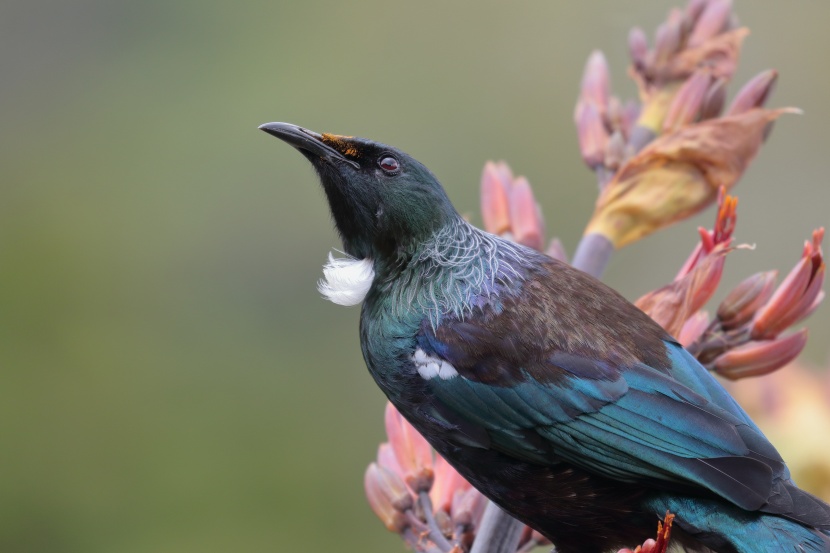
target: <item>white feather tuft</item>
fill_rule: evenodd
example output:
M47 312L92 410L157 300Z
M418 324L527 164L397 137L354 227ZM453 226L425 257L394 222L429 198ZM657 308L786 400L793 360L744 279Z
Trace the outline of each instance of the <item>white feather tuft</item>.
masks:
M411 359L414 361L417 372L426 380L429 380L438 377L443 380L447 380L457 377L458 373L454 367L447 361L427 355L424 350L417 348Z
M327 299L336 304L347 306L352 306L361 303L368 293L374 278L373 261L369 259L335 258L330 252L328 262L323 266L324 278L318 282L318 291Z

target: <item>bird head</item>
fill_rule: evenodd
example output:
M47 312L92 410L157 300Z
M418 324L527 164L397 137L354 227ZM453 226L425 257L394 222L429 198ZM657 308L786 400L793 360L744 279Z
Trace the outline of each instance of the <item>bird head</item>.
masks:
M311 162L318 174L327 197L336 227L342 239L345 251L356 258L395 261L412 254L417 246L458 215L438 181L424 165L398 149L365 139L328 134L320 134L289 123L266 123L259 128L293 146Z

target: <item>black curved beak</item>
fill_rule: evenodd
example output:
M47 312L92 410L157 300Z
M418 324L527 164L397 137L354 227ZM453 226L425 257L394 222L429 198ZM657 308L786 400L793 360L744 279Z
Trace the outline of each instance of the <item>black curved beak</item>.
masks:
M358 169L359 164L345 157L341 153L324 142L322 135L304 128L289 123L279 122L265 123L257 128L280 139L299 150L311 159L315 157L330 162L344 162Z

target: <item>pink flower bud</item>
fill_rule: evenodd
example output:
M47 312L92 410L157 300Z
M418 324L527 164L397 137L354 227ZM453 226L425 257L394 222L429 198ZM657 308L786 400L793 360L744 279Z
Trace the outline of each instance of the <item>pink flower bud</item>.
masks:
M777 271L766 271L768 272L757 273L747 278L731 291L721 303L717 311L717 316L723 327L727 329L736 328L750 320L758 309L769 300L774 290Z
M433 462L431 446L415 429L411 424L406 421L389 401L385 413L385 425L390 444L403 474L405 482L415 492L427 491L431 488L434 477L432 466Z
M680 78L687 76L704 65L709 69L714 77L730 79L736 69L741 46L744 39L748 34L748 30L744 28L738 28L714 36L696 46L689 45L670 60L669 64L664 68L665 75Z
M702 258L712 253L716 247L726 248L730 245L737 218L736 211L738 202L738 198L726 194L722 186L718 195L718 212L713 230L709 231L701 227L698 230L701 240L695 249L686 261L674 279L679 280L693 270Z
M606 145L609 138L609 134L598 108L593 104L583 104L577 107L576 124L580 151L586 164L593 169L603 164Z
M680 88L671 102L663 122L663 132L669 132L694 122L698 118L703 102L712 82L712 77L708 70L704 69L695 72Z
M710 254L705 256L693 269L681 278L638 299L634 304L664 328L667 332L675 337L679 336L687 320L709 300L717 287L722 274L726 254L729 250L725 248L718 248Z
M720 196L720 204L714 230L699 229L701 241L683 266L673 282L638 299L634 304L663 327L668 333L676 337L680 335L687 320L709 300L719 284L725 262L725 255L731 251L729 246L736 216L737 199L724 194L722 189Z
M379 466L374 462L367 468L364 479L364 485L367 498L371 508L389 530L399 534L407 525L406 519L403 513L412 507L414 501L406 486L398 475Z
M708 4L708 0L690 0L687 5L685 9L685 17L690 23L694 25L697 21Z
M545 251L545 254L554 259L565 262L568 262L568 258L567 253L561 241L557 238L553 238L550 242L548 247Z
M670 20L658 26L655 36L655 46L654 51L656 64L661 65L668 63L674 54L680 50L683 36L682 24L678 21Z
M581 84L581 89L579 101L580 104L593 104L602 115L606 112L608 105L610 93L610 74L606 58L601 51L595 50L589 57L586 63Z
M456 492L460 491L462 492L472 487L442 456L436 455L434 466L435 477L435 481L430 492L430 498L435 511L442 510L450 513L453 498Z
M514 177L513 173L511 169L508 164L504 161L500 161L495 163L496 170L502 181L505 185L507 187L513 183Z
M448 513L443 510L437 510L433 515L437 526L443 536L448 539L452 537L454 529L453 526L453 521Z
M709 314L705 311L698 311L686 320L676 338L683 347L687 348L701 337L709 325Z
M713 367L717 373L732 380L753 376L763 375L782 367L796 358L805 346L807 339L807 329L803 329L793 334L776 340L758 341L751 341L741 346L729 350L714 360Z
M384 442L378 446L377 462L380 466L397 474L403 477L404 475L403 471L400 466L390 443Z
M756 314L752 324L751 339L768 339L776 336L791 325L802 319L815 309L823 285L826 269L821 250L824 229L820 228L813 233L813 241L806 243L802 258L782 282L770 299Z
M804 312L793 324L796 324L807 318L811 316L818 307L823 301L826 295L824 291L825 290L821 290L813 302L811 306L807 308Z
M481 202L482 216L485 230L494 234L501 234L508 231L510 227L508 190L512 183L512 174L509 181L504 179L505 171L489 160L484 167L481 178Z
M701 45L708 40L726 29L731 12L732 6L731 0L711 0L700 15L687 41L688 47L693 48Z
M767 70L757 75L745 84L737 94L726 115L733 115L743 113L754 108L763 107L772 92L777 81L778 73L774 70Z
M713 82L707 91L702 103L699 116L701 120L711 119L720 116L726 101L726 80L720 77Z
M682 29L686 22L684 11L680 8L674 7L669 12L666 21L671 24L679 24Z
M452 517L456 524L470 528L476 526L483 515L488 500L477 490L472 487L465 491L459 491L454 494L451 510Z
M516 177L510 192L510 220L514 241L539 251L543 250L544 240L544 225L539 208L536 202L530 185L525 177Z
M645 68L648 62L648 41L645 33L640 27L635 27L630 30L628 39L629 53L635 69L639 70Z
M641 553L656 553L655 550L658 543L653 539L648 539L638 548Z

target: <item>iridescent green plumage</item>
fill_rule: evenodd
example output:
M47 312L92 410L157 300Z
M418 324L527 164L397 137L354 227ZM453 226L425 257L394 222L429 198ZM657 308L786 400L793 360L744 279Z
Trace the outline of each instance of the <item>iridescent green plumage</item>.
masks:
M676 513L676 535L686 546L707 546L719 552L830 551L830 507L796 487L778 453L748 417L706 370L645 314L602 283L566 265L471 227L457 214L437 180L424 166L397 149L360 139L330 138L285 124L269 124L264 129L298 147L318 170L348 254L372 261L375 274L361 312L361 345L369 371L395 406L464 477L504 509L548 536L562 553L602 551L639 542L668 509Z

